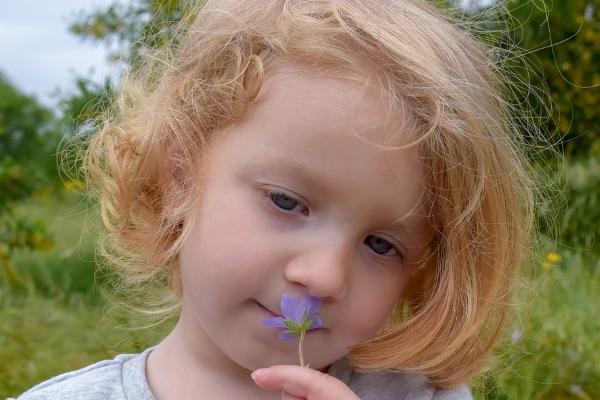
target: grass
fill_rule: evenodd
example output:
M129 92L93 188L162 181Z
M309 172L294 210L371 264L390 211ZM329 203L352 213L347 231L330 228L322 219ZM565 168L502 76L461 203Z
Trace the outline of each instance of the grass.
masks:
M134 329L138 324L135 316L115 313L107 309L94 284L95 255L91 244L95 236L94 224L87 218L77 193L68 193L61 199L35 199L23 205L21 211L45 220L55 239L55 247L50 251L30 251L14 255L13 262L24 283L16 286L0 281L0 398L16 395L37 383L63 372L80 368L102 359L111 358L120 353L137 352L157 342L168 329L167 325L148 331ZM495 367L471 384L476 399L600 399L600 342L597 338L600 331L600 321L596 318L600 310L600 260L596 254L562 250L560 262L542 259L527 270L527 278L520 285L515 318L510 330L494 353Z
M597 339L600 328L600 322L596 317L600 307L600 263L598 257L583 258L581 254L564 251L561 262L549 265L542 261L530 271L530 278L522 283L517 300L517 314L508 335L495 352L496 365L493 371L482 378L478 390L478 398L500 399L600 399L600 343Z
M58 198L50 196L35 199L21 206L19 212L44 220L54 240L54 248L49 251L22 251L13 256L12 261L19 275L17 281L0 283L0 380L0 398L17 395L37 383L63 372L70 371L125 352L138 352L157 341L163 334L161 330L146 332L134 329L136 317L132 315L118 314L107 309L99 293L95 280L95 257L92 243L96 230L92 219L87 216L79 194L72 192Z

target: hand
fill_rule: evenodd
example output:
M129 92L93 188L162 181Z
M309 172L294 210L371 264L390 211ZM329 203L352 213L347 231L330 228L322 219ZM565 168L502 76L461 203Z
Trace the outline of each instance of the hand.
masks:
M309 368L292 365L278 365L253 372L252 377L257 385L261 388L267 390L282 390L282 400L360 400L345 384L336 378L313 369Z

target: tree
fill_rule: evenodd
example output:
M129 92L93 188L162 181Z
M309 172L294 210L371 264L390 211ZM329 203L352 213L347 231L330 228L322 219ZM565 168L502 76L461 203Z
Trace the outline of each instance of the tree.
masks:
M51 111L40 105L34 98L20 93L0 72L0 185L1 189L0 194L0 270L7 282L19 282L19 276L12 266L10 259L13 252L19 249L27 248L34 249L50 247L52 243L43 224L28 217L19 217L14 214L14 207L17 202L30 196L35 191L57 180L55 150L60 138L54 116Z
M109 62L120 64L125 68L137 65L136 61L146 50L159 48L172 41L170 34L174 25L180 22L197 1L183 0L139 0L127 5L116 3L104 9L97 9L89 13L80 12L76 19L70 23L69 29L75 35L116 49L109 56ZM108 106L114 93L110 80L106 79L103 84L96 83L85 77L78 77L76 81L77 92L63 98L60 105L67 122L77 133L85 132L91 122L95 121Z
M551 139L561 144L568 154L574 155L589 151L593 143L600 139L600 129L598 123L600 119L600 42L600 0L579 0L563 1L541 0L509 0L504 3L506 7L506 20L510 22L508 32L501 25L498 30L509 36L510 41L525 49L529 65L537 71L538 75L531 75L529 70L515 68L525 82L530 81L535 87L546 88L549 95L548 101L532 96L528 102L538 110L538 115L544 115L544 107L550 110L546 131L552 135Z

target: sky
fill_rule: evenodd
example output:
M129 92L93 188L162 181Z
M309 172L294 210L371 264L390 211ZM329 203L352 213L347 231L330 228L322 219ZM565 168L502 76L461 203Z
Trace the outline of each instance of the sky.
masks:
M75 76L92 76L95 81L102 81L107 74L115 79L118 73L106 60L108 49L101 44L83 40L68 32L68 22L80 11L91 11L98 8L106 8L116 0L20 0L4 2L0 10L0 69L8 76L9 80L23 92L35 95L43 104L53 107L58 100L52 94L58 88L64 92L72 92ZM123 4L126 0L118 0Z

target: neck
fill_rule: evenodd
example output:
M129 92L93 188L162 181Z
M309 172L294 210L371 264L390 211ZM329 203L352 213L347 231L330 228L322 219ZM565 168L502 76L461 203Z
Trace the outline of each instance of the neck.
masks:
M233 362L216 346L203 330L193 329L181 317L177 324L170 334L161 341L150 354L147 361L146 372L149 385L155 396L159 400L198 398L198 394L203 393L202 397L217 399L243 398L252 399L279 399L281 393L271 392L266 392L256 386L250 377L250 371Z

